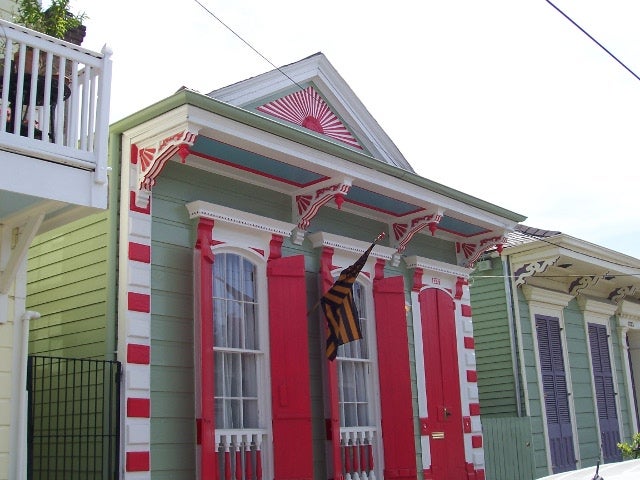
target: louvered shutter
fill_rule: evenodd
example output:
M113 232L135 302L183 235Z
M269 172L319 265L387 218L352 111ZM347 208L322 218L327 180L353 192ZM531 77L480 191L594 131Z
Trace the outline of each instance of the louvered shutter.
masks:
M535 316L541 373L543 384L544 400L547 418L547 427L551 452L553 474L575 469L576 460L574 452L572 430L568 399L568 393L562 352L561 333L559 322L557 318L540 315Z
M597 410L601 434L601 445L603 457L605 463L620 461L622 458L617 445L620 440L619 425L617 415L616 401L612 371L609 351L607 330L605 325L589 323L588 330L593 371L593 377L596 395Z

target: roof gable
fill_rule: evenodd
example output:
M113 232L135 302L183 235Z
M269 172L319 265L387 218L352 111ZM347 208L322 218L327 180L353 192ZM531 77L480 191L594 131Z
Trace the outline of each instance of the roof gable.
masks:
M362 148L349 130L318 93L313 86L309 86L302 90L298 90L290 94L257 107L258 111L290 122L340 141L357 148Z
M207 94L212 98L297 126L311 134L318 135L362 151L382 162L413 172L414 170L355 94L322 53L318 53L302 60L214 91Z

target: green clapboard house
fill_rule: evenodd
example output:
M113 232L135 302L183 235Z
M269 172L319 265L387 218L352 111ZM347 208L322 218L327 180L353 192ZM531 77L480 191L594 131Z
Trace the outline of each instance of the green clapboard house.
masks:
M478 383L485 442L486 475L494 480L536 478L555 473L622 460L616 443L627 440L638 431L640 388L640 264L639 260L560 233L518 225L501 251L487 252L477 263L471 281L471 302L473 311Z
M325 479L330 478L483 480L485 465L468 282L477 257L502 242L525 217L418 176L322 53L205 95L185 89L112 125L109 148L111 161L109 210L38 237L30 251L28 308L41 314L32 324L30 347L32 355L117 361L116 379L103 375L95 385L109 385L116 405L104 409L95 401L89 412L99 412L92 429L114 423L121 428L107 448L118 453L108 461L120 479ZM382 232L351 290L362 338L339 346L335 361L326 358L327 324L317 304L345 268L356 262ZM96 441L88 438L57 450L68 466L88 455L84 446ZM87 414L75 400L56 402L75 406L63 427L77 427ZM32 450L42 464L50 461L41 427ZM52 412L54 387L37 408ZM90 367L85 376L71 373L71 380L89 381ZM35 399L45 395L35 382ZM49 468L65 469L61 460ZM91 400L105 395L91 392Z

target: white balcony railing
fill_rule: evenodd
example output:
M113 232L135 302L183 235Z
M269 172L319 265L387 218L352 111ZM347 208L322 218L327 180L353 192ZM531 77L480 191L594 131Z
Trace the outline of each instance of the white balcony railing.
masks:
M111 52L105 47L100 54L78 46L22 27L13 23L0 20L1 33L0 38L0 149L96 172L93 180L97 183L106 183L108 127L111 80Z

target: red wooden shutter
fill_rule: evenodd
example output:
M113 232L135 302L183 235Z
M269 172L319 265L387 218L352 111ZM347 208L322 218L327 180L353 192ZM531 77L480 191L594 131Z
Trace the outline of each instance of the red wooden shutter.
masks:
M384 445L384 478L415 480L416 476L416 459L411 392L411 385L403 276L379 278L374 281L374 297L377 337L380 392L382 433Z
M272 403L272 417L274 452L274 478L281 480L294 479L299 480L312 479L313 473L311 410L307 315L304 257L300 255L269 260L267 270L269 302L269 321Z

